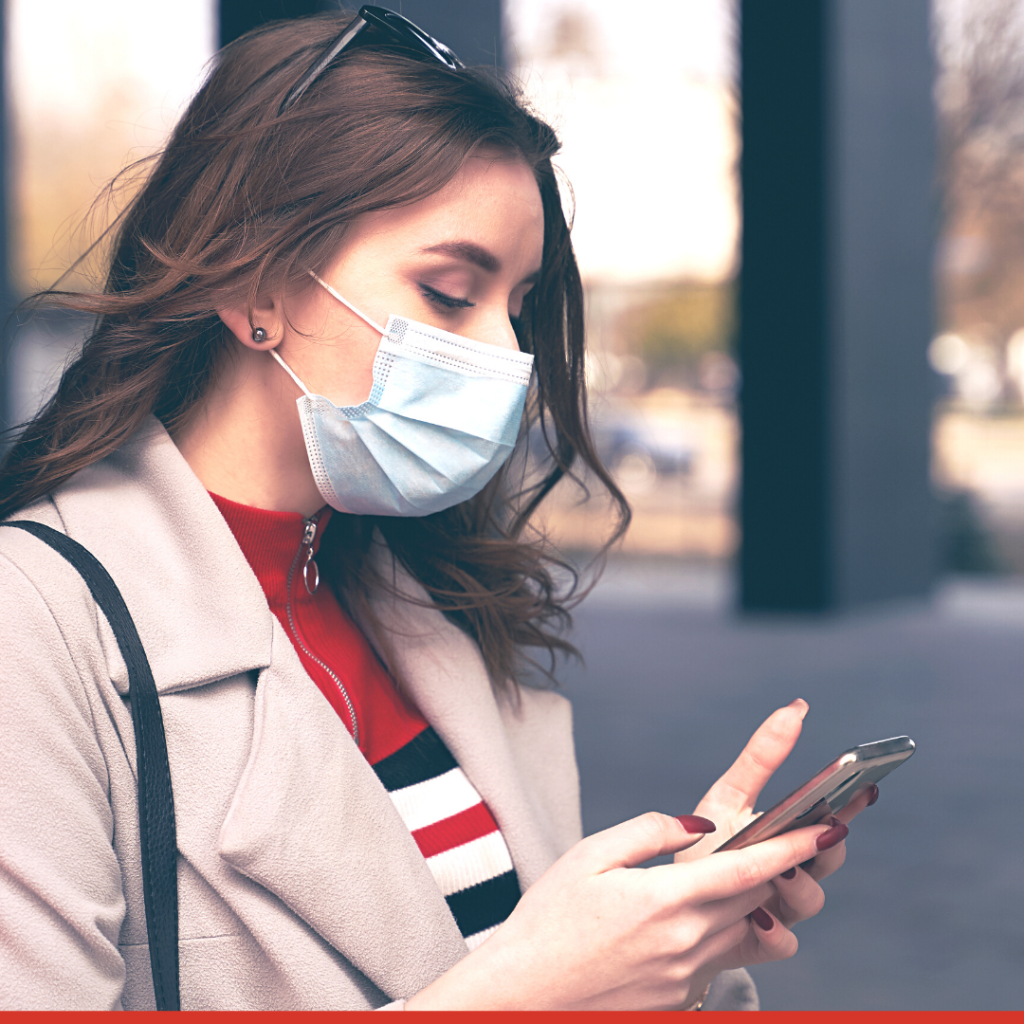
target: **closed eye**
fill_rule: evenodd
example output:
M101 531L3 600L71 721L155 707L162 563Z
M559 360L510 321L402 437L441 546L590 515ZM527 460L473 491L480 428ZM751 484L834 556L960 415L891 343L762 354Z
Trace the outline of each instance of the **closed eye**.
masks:
M428 285L420 283L419 287L426 298L437 305L445 309L463 309L472 307L476 304L467 299L455 297L444 293Z

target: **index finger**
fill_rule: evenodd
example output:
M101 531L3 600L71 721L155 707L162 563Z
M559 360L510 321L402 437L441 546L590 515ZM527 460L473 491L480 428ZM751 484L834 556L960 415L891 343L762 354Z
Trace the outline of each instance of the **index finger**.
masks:
M712 807L721 808L734 814L750 813L766 783L792 750L800 734L803 720L810 707L805 700L798 698L786 706L777 710L757 729L736 760L711 788L698 807L698 813L704 813Z

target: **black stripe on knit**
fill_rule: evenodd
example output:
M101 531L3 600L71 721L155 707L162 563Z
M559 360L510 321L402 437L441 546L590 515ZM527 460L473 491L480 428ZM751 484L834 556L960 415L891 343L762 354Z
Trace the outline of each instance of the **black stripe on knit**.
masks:
M457 767L457 762L432 727L428 726L413 739L392 754L373 765L374 770L387 791L392 792L437 777Z
M501 875L447 896L446 900L463 936L468 937L505 921L517 904L521 895L515 870L511 870Z

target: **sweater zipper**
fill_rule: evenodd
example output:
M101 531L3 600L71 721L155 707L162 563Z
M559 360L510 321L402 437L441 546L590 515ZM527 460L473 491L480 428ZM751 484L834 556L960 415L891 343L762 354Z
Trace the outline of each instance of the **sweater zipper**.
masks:
M292 587L297 568L304 555L302 574L305 587L310 595L315 593L319 585L319 574L317 565L313 558L313 545L321 512L304 521L304 531L301 543L290 568L287 579L287 601L286 610L290 629L295 642L305 655L322 668L332 680L344 701L351 721L353 738L358 747L359 741L358 725L353 702L338 675L326 664L309 650L298 630L296 616L293 607Z

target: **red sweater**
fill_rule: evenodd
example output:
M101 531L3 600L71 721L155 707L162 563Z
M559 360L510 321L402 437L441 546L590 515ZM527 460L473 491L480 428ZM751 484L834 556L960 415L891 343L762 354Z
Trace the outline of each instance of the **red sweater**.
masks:
M402 696L361 631L343 609L326 579L317 584L316 554L333 510L325 508L307 520L299 514L256 509L211 494L263 588L270 607L290 639L307 672L357 740L360 750L371 764L427 860L470 947L475 949L508 915L521 895L508 851L493 816L441 740L412 703Z

